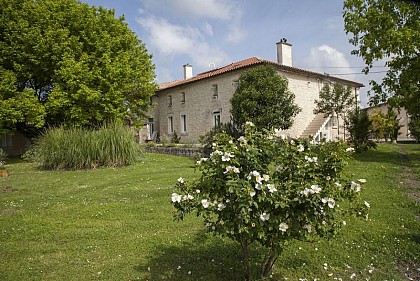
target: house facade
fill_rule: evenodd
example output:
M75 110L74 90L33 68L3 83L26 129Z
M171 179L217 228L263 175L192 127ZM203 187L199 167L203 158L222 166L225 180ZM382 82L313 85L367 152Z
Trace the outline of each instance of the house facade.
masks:
M310 71L298 68L292 66L292 46L283 38L277 45L277 62L262 59L254 57L237 62L193 76L191 65L184 65L184 79L176 81L160 84L158 89L152 98L152 102L157 106L149 113L150 117L144 129L140 135L140 141L151 140L154 131L161 140L170 140L175 133L179 138L181 143L198 143L199 137L220 124L230 121L231 99L238 85L240 75L251 68L263 65L271 65L275 67L279 75L287 79L289 84L289 90L295 94L295 103L301 108L301 112L295 117L292 127L283 132L290 137L309 137L333 139L338 138L336 116L314 115L315 100L319 98L319 92L325 83L339 83L351 87L357 100L359 100L359 88L364 86L360 83Z

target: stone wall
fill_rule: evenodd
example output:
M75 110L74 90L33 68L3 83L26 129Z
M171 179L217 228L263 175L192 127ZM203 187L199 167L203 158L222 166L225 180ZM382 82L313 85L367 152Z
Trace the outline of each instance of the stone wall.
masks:
M188 157L192 158L196 158L200 156L201 155L206 156L204 155L209 155L209 151L203 148L199 147L178 147L158 146L148 146L144 148L146 152L153 153L167 154L172 155Z

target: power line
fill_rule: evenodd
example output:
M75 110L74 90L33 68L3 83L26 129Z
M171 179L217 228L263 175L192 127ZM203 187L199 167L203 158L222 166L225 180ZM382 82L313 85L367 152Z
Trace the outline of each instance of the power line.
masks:
M327 74L329 75L333 75L337 76L342 75L365 75L365 73L357 72L359 73L341 73ZM368 75L369 74L384 73L388 72L386 71L369 71Z
M315 68L322 69L326 68L335 69L345 68L350 69L363 69L367 66L355 66L351 67L341 66L322 66L318 67L310 66L298 66L301 68ZM368 68L387 68L387 66L372 66Z

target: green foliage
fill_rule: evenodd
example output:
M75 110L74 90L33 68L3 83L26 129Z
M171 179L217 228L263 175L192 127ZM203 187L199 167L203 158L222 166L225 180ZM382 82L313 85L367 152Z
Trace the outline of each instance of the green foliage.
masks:
M68 128L62 127L49 129L38 141L34 149L34 155L35 161L44 169L53 170L66 169L64 170L85 169L90 169L104 166L111 167L125 166L138 161L140 154L140 150L134 139L134 136L131 130L125 127L119 122L108 124L97 130L90 130L79 128Z
M200 180L190 183L180 177L176 186L176 192L172 194L172 201L176 210L175 217L182 220L186 214L196 211L202 216L209 232L224 236L240 243L243 251L243 262L246 278L250 279L249 255L248 248L253 242L257 242L267 250L260 269L261 277L267 277L287 241L296 239L312 241L318 237L329 237L337 232L342 224L343 217L347 212L365 215L369 204L360 204L359 197L360 185L341 176L342 171L350 157L348 150L339 142L329 142L316 145L303 140L287 140L276 132L257 130L252 123L247 122L245 126L245 134L236 140L224 133L217 135L210 158L201 158L197 163L197 167L201 172Z
M332 88L330 84L325 84L322 88L319 94L319 100L315 100L315 105L314 114L323 113L326 117L333 114L340 114L344 113L352 107L354 107L356 100L353 92L351 86L345 86L339 83L334 83Z
M314 114L323 113L325 117L337 115L338 134L340 134L340 126L339 124L340 116L351 108L355 106L356 100L354 95L350 86L345 86L339 83L334 83L332 87L328 84L324 85L319 94L319 100L315 100L315 105Z
M389 138L392 141L396 141L400 133L399 131L402 126L400 123L400 119L395 111L389 108L386 114L379 110L374 110L372 114L369 118L371 122L371 130L374 137L378 139L384 138L386 142Z
M17 80L16 76L12 71L6 70L0 65L0 135L14 128L16 123L24 123L28 125L40 128L44 123L44 118L46 113L43 105L38 103L33 90L29 89L24 89L18 90L16 84Z
M398 137L401 133L398 131L403 127L400 123L401 118L398 118L398 114L393 109L389 108L386 115L386 119L387 121L386 123L385 132L389 137L391 141L396 142Z
M384 0L345 0L344 5L344 17L346 33L351 35L350 43L357 47L352 53L361 57L365 61L366 67L364 71L367 75L375 62L383 59L387 59L388 70L382 82L370 81L373 88L374 94L371 98L371 103L385 102L389 96L393 96L390 101L394 107L405 107L409 115L420 114L420 86L418 82L420 78L420 59L419 55L420 43L420 6L418 1Z
M410 135L415 138L418 143L420 140L420 118L411 118L409 125Z
M347 141L351 145L352 145L357 153L371 149L376 148L376 144L370 139L370 130L372 122L369 118L369 116L365 110L356 109L355 111L350 111L345 121L350 136Z
M373 137L380 141L381 137L386 139L385 129L386 125L386 118L384 113L380 110L374 110L370 116L369 117L371 124L370 126Z
M220 124L220 126L214 127L208 132L200 137L199 142L206 148L211 148L213 143L214 142L217 135L223 132L234 138L238 138L243 134L242 130L238 126L234 125L232 121L229 122Z
M76 124L80 126L97 126L106 120L117 119L135 123L149 107L149 97L153 94L156 87L154 69L151 58L144 45L129 28L123 17L115 18L114 11L90 6L77 0L42 0L38 1L26 0L18 1L0 0L0 79L0 121L0 128L22 125L39 127L43 125L52 126Z
M293 124L293 119L300 111L299 107L294 102L295 96L288 88L288 81L279 75L275 67L267 65L257 67L247 71L240 76L239 81L239 85L230 101L232 106L231 112L234 124L239 127L244 125L246 121L251 121L259 128L274 129L272 128L287 129Z
M181 136L180 138L176 132L175 130L171 138L171 143L176 144L178 144L180 142Z

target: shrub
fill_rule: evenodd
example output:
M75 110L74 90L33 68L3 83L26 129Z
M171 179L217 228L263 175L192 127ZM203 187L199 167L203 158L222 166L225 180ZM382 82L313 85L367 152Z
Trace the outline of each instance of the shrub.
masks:
M183 219L185 215L194 211L201 215L209 232L228 237L240 243L242 247L245 276L248 281L251 277L248 250L252 242L257 242L267 249L261 265L260 277L265 278L269 273L287 241L292 239L311 240L317 237L329 237L335 234L342 225L344 215L350 213L365 215L369 204L360 202L359 192L361 188L360 184L343 178L341 173L349 158L349 150L340 142L323 142L319 145L313 144L306 140L286 140L278 132L258 131L249 123L245 127L244 135L236 139L224 133L217 135L209 158L201 158L197 163L197 167L201 172L201 177L196 181L191 183L179 177L172 198L176 219Z
M176 144L178 144L180 141L181 137L179 137L177 133L175 132L177 131L174 131L172 136L171 139L171 143Z
M376 144L371 140L369 139L370 135L370 129L372 123L366 111L362 111L358 109L350 112L345 121L350 136L348 140L349 144L354 147L355 151L359 153L367 150L372 148L376 148Z
M409 126L410 134L418 143L420 140L420 117L416 117L418 118L411 118L411 119L408 125Z
M243 130L240 126L234 125L232 121L229 122L220 124L220 126L213 127L210 131L200 137L199 142L206 148L211 148L216 136L217 135L223 132L234 138L238 138L242 135L243 131Z
M90 130L79 128L66 128L62 127L49 129L37 142L34 151L34 159L45 169L67 169L71 170L78 169L89 169L103 166L110 167L123 166L128 165L137 161L140 155L140 149L135 140L132 131L127 128L123 127L121 123L115 122L107 124L96 130Z

